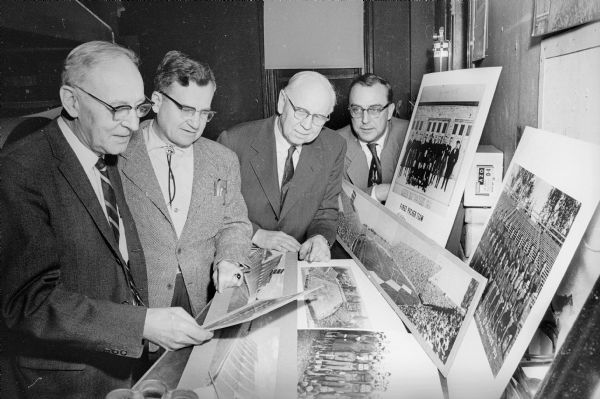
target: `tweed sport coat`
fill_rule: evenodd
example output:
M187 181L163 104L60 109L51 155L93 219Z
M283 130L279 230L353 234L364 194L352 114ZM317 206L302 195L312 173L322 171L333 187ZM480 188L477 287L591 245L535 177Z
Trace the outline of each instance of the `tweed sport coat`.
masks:
M167 307L171 304L178 265L181 269L188 292L194 317L209 301L211 278L211 265L224 259L239 263L245 263L250 246L251 225L247 217L247 209L240 191L240 175L238 162L234 153L217 143L201 137L193 144L194 165L192 197L186 222L178 240L140 129L134 134L126 151L120 155L119 168L122 178L125 195L136 223L146 258L150 307ZM147 128L149 120L140 127Z
M366 156L362 150L359 140L352 130L352 125L350 124L336 131L347 141L347 150L344 169L344 179L348 180L353 184L363 191L370 193L372 188L368 186L368 176L370 165L368 165ZM405 139L407 132L409 121L392 117L390 121L390 125L388 134L384 143L380 158L382 166L382 183L391 183Z
M3 323L8 330L8 337L0 356L15 368L14 378L0 377L1 397L62 398L104 397L111 389L132 386L131 374L144 348L142 337L146 308L131 306L132 298L121 265L124 260L96 195L80 163L55 121L15 143L0 153L0 289ZM119 211L124 223L131 272L143 300L147 300L146 272L142 250L132 218L124 198L119 175L114 164L116 157L106 157L109 176L115 191Z
M302 243L305 239L318 234L323 235L330 244L334 242L336 233L338 217L338 196L341 190L341 183L346 146L344 141L334 132L325 127L313 142L303 145L299 160L283 205L280 207L280 194L277 170L274 130L275 116L265 119L244 123L222 133L218 141L234 151L238 155L242 177L242 193L247 204L249 218L253 226L253 234L259 228L267 230L280 230L292 236Z

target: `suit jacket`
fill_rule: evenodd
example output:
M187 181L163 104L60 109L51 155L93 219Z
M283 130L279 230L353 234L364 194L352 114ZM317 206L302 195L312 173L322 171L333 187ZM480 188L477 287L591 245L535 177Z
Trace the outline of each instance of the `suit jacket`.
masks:
M147 151L142 132L138 131L133 136L126 151L120 155L119 168L122 178L125 195L136 223L146 258L148 274L149 297L150 307L167 307L171 304L178 265L181 269L188 292L194 315L204 307L208 300L208 291L211 280L211 265L224 259L244 264L250 247L251 227L247 217L247 210L240 191L240 178L238 161L234 153L217 143L201 137L193 144L194 166L192 196L186 223L178 240L162 192ZM141 128L147 128L147 121Z
M345 144L333 131L324 128L313 142L303 145L299 160L288 190L285 202L280 211L280 193L277 170L274 130L275 117L240 124L221 134L218 141L236 152L240 161L242 178L242 193L248 207L248 214L253 226L253 234L259 228L270 230L280 230L292 236L302 243L305 239L318 234L323 235L330 244L334 242L337 227L338 213L338 195L341 190L341 184Z
M373 187L368 187L368 176L370 165L367 164L367 159L360 145L359 141L350 124L337 131L346 141L347 145L347 150L344 169L344 178L349 181L363 191L370 193ZM391 183L407 132L409 121L392 117L389 123L389 130L381 154L380 159L382 167L382 183Z
M143 351L142 335L147 308L131 306L132 298L121 265L124 261L97 197L79 161L54 120L50 125L12 145L0 154L0 218L2 222L0 243L1 307L7 342L8 351L1 356L14 367L16 378L9 381L2 379L1 392L27 391L21 396L35 398L65 398L102 397L114 388L131 386L131 373ZM133 220L124 198L119 175L114 164L116 157L107 157L108 173L115 191L118 206L125 228L131 272L143 300L147 300L146 272L143 254Z

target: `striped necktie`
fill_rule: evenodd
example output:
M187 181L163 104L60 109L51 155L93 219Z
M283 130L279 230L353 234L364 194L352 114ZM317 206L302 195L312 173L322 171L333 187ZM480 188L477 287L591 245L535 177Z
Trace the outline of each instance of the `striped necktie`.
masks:
M119 241L119 217L115 193L109 178L105 161L101 156L95 166L99 170L100 174L102 189L104 198L104 202L107 214L108 221L115 237L117 244Z
M100 174L102 188L108 221L116 240L117 244L119 243L120 234L119 231L119 217L115 192L109 178L106 164L103 158L101 156L95 165ZM122 268L127 283L132 295L133 301L133 305L138 306L144 306L144 303L136 286L128 263L123 262L119 262Z

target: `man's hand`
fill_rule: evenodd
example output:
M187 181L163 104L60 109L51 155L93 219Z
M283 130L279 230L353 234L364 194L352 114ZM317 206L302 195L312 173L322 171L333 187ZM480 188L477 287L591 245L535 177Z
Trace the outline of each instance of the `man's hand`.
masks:
M374 198L378 200L380 202L385 202L387 199L388 195L391 185L387 183L385 184L379 184L374 186L373 189L372 193Z
M213 333L205 330L199 326L192 316L180 307L173 307L171 308L149 308L147 310L143 333L144 338L170 351L175 350L192 345L197 345L213 337Z
M283 232L258 229L252 239L252 243L261 248L269 249L284 252L288 251L291 252L298 252L301 246L299 242L293 237Z
M330 250L327 242L325 238L321 235L316 235L311 237L304 242L300 248L299 253L299 260L305 260L309 262L314 262L329 261L331 258Z
M219 264L214 267L213 276L213 281L215 288L218 292L221 292L227 288L241 285L243 281L243 271L240 266L235 263L225 260L221 260Z

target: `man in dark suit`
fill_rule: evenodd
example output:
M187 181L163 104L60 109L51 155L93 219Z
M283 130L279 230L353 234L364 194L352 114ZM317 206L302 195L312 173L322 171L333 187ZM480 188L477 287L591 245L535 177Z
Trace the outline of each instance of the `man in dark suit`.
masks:
M331 84L322 74L304 70L293 76L286 87L280 92L277 107L278 115L270 118L241 124L221 134L218 141L235 151L240 161L242 180L242 192L248 208L248 215L253 227L253 243L259 247L285 251L298 251L300 259L311 261L324 261L330 259L330 246L335 239L338 214L338 196L340 192L344 157L346 149L344 141L332 131L323 127L335 105L335 93Z
M376 75L368 73L357 77L350 86L349 101L349 110L352 118L350 124L337 131L347 141L347 151L345 160L344 177L363 191L367 192L374 198L382 202L386 200L406 135L409 121L393 117L395 107L391 85L384 79Z
M1 357L3 372L9 371L10 379L3 376L0 388L3 397L48 398L101 398L114 388L130 387L147 339L171 350L211 338L183 309L171 308L146 309L148 295L145 263L138 235L125 199L116 165L116 155L124 151L132 134L139 127L139 118L147 114L152 104L144 96L142 79L137 68L137 58L133 52L108 42L89 42L76 47L66 58L59 95L63 106L63 115L49 125L15 143L0 154L0 276L0 301L5 340Z

